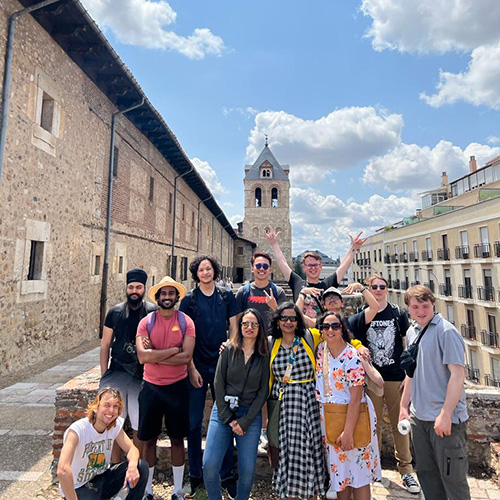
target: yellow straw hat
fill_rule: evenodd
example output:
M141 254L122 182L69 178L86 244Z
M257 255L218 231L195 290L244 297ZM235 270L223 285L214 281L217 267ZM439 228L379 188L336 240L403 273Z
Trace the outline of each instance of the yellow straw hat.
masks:
M178 300L182 300L185 296L187 292L186 288L182 284L175 281L169 276L164 276L160 282L150 288L148 292L148 296L151 302L156 303L156 299L155 296L158 290L164 287L169 286L173 287L178 291L180 299Z

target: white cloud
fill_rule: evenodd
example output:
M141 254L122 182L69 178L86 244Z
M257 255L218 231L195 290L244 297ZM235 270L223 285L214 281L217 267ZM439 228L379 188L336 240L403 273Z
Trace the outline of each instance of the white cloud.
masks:
M227 193L227 191L224 187L219 180L215 171L210 165L209 163L198 158L192 158L191 161L207 185L211 192L215 195L221 195Z
M354 235L361 231L366 237L379 228L396 221L405 216L414 215L416 210L420 205L419 199L406 197L372 195L367 201L360 203L353 199L344 201L334 195L325 196L313 188L306 189L291 187L291 218L294 234L294 254L309 248L320 248L330 255L335 257L339 255L343 256L349 244L349 234Z
M472 51L471 60L466 71L458 74L441 71L439 82L436 87L437 93L431 95L421 94L421 98L431 106L436 107L462 100L475 105L485 105L500 111L500 42L494 45L482 46Z
M493 144L491 145L499 144L500 142L500 137L492 135L487 138L488 145L489 144Z
M236 113L242 116L247 119L250 119L260 112L259 111L251 106L248 106L244 108L240 107L231 107L229 108L224 106L222 109L222 113L225 117L233 113Z
M380 157L370 160L365 168L363 181L369 185L382 187L387 190L398 192L407 191L410 187L414 190L420 190L431 189L439 185L441 173L445 170L451 180L467 173L469 159L472 154L476 157L478 166L482 166L485 162L500 153L500 148L494 148L476 143L472 143L463 150L449 142L441 140L433 149L427 146L419 146L415 144L401 144L388 153Z
M308 184L321 182L333 171L351 168L370 158L384 153L399 143L403 122L401 115L388 113L373 107L350 107L336 110L327 115L316 120L306 120L282 111L267 111L258 113L255 118L255 125L251 132L247 149L247 159L251 162L255 160L263 146L264 134L269 133L269 144L279 161L284 164L289 163L293 166L291 170L292 180L295 184Z
M176 21L177 14L167 2L163 0L156 2L149 0L82 0L85 6L102 29L110 29L120 43L155 49L172 50L180 53L190 59L202 59L207 55L221 55L225 48L222 38L214 34L207 28L196 28L191 35L185 37L164 29Z
M363 14L372 18L372 24L367 34L376 50L392 49L404 52L414 52L423 53L432 52L443 53L454 50L469 51L479 46L494 43L500 39L500 33L498 27L500 23L500 2L496 0L420 0L362 0L360 8Z
M235 214L233 215L228 217L228 220L233 228L237 226L237 223L243 221L244 217L243 215L239 214Z

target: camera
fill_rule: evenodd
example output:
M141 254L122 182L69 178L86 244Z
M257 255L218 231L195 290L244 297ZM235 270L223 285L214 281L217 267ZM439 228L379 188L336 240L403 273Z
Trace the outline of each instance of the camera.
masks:
M136 345L130 342L125 342L123 347L123 351L130 355L136 354Z
M233 396L227 395L224 397L224 401L229 403L229 408L232 412L236 412L238 410L239 406L239 400L238 396Z

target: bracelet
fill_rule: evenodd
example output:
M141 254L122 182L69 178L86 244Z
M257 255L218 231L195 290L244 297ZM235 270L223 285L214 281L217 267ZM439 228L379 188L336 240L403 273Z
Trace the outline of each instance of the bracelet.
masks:
M366 286L364 286L360 291L361 294L368 290L368 287Z

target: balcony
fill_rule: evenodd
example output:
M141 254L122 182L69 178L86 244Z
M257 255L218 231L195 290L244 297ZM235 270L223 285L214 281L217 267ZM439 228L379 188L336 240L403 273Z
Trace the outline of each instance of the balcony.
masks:
M451 284L445 283L440 283L439 286L439 294L442 295L447 296L451 296L452 294L452 288Z
M407 263L408 261L408 254L406 253L402 253L400 256L400 262L403 263Z
M364 258L364 266L370 266L371 264L371 260L370 258L366 258L365 260Z
M498 241L497 240L494 244L494 256L496 257L500 257L500 242Z
M410 252L409 255L409 261L412 262L418 262L418 256L419 256L418 252Z
M498 337L498 333L496 332L490 332L486 330L481 330L481 343L485 345L486 346L494 348L499 348Z
M386 254L384 257L384 263L389 264L391 262L391 258L389 254Z
M490 375L489 374L485 374L484 378L486 387L487 386L496 387L500 388L500 379L494 378Z
M432 261L433 259L433 254L432 250L423 250L422 253L422 260L425 261Z
M431 282L425 282L424 285L425 286L430 289L434 294L435 290L435 286L433 281L429 281Z
M361 267L363 264L363 259L357 259L356 262L357 265Z
M410 283L411 288L412 287L418 285L420 285L420 281L414 281Z
M465 366L465 370L466 378L470 381L474 382L475 383L479 383L479 369L470 367L467 363Z
M455 249L455 258L458 259L468 259L470 258L470 254L469 247L468 245L464 246L456 246Z
M399 255L395 253L396 254L392 254L390 259L391 261L391 263L398 263L399 261Z
M472 299L473 297L473 289L471 285L458 285L458 296L459 298L468 299Z
M449 248L439 248L437 251L437 259L440 260L450 260L450 252Z
M469 340L476 340L476 330L474 326L470 326L462 323L461 328L461 334L464 339Z
M478 299L484 301L494 302L495 300L495 291L494 287L478 286L477 289L478 295Z
M401 280L397 279L392 282L392 288L398 290L400 289L401 285L400 281Z
M474 257L477 258L487 258L491 257L491 253L490 244L488 243L480 243L482 244L478 244L474 245Z

